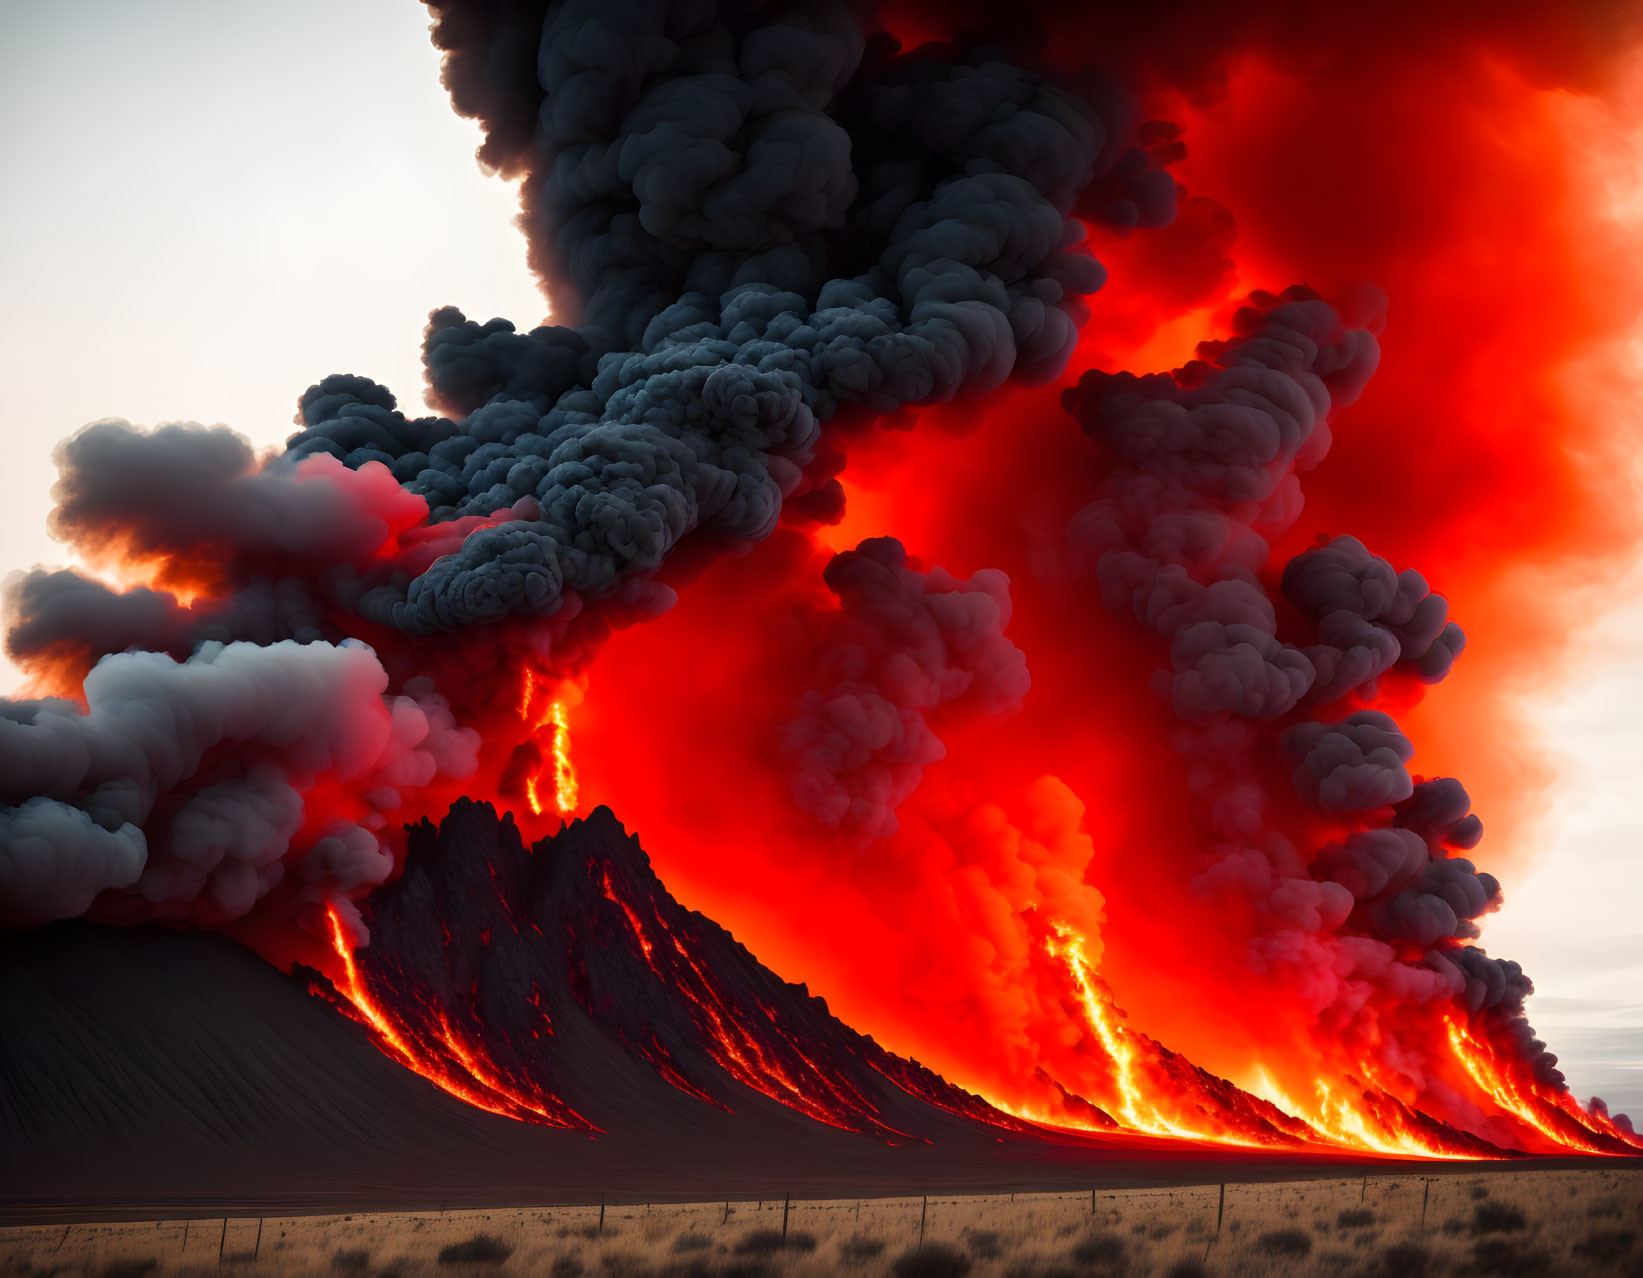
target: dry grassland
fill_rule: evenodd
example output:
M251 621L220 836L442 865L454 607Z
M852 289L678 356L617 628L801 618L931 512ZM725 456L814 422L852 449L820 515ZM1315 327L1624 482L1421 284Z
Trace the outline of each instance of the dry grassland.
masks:
M883 1278L1195 1278L1201 1275L1326 1275L1343 1278L1435 1278L1440 1275L1643 1275L1643 1169L1620 1165L1576 1171L1505 1171L1424 1179L1419 1175L1226 1186L1224 1215L1219 1186L1061 1194L792 1202L784 1242L782 1201L607 1206L601 1230L598 1207L189 1220L0 1229L0 1276L84 1275L91 1278L203 1275L231 1278L310 1273L335 1278L473 1278L581 1278L810 1278L841 1273Z

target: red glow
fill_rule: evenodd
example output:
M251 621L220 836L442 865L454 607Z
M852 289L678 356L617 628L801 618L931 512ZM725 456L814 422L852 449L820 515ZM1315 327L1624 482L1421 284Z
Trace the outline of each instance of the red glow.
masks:
M1413 943L1375 945L1345 923L1278 926L1269 902L1215 892L1204 867L1222 855L1198 817L1211 764L1190 756L1153 679L1168 655L1070 568L1066 530L1114 465L1061 410L1060 393L1085 369L1169 370L1227 332L1240 298L1302 279L1367 323L1366 280L1390 295L1380 371L1365 397L1333 422L1334 450L1304 481L1306 508L1276 540L1264 580L1320 535L1349 531L1396 564L1424 572L1470 637L1455 674L1435 690L1389 674L1368 703L1399 715L1421 775L1461 777L1489 828L1477 862L1507 882L1530 852L1550 773L1506 694L1552 671L1589 585L1634 559L1641 528L1624 475L1635 462L1635 432L1617 428L1639 376L1616 355L1643 307L1640 236L1594 193L1617 174L1582 134L1638 127L1614 116L1611 54L1525 20L1482 33L1434 16L1413 45L1400 33L1318 32L1281 39L1204 9L1167 50L1136 37L1128 18L1068 16L1046 46L1074 63L1097 47L1124 59L1147 112L1182 126L1181 213L1172 227L1123 235L1092 225L1090 246L1111 272L1062 383L830 426L807 483L838 476L846 508L830 527L794 514L759 546L682 554L656 574L679 602L639 625L623 604L579 601L548 621L502 625L439 648L340 614L327 620L376 646L394 688L428 678L481 739L475 776L396 782L384 843L400 855L399 821L438 816L459 793L494 801L532 832L601 802L641 835L671 891L725 926L782 977L809 981L844 1022L1032 1122L1241 1147L1321 1146L1410 1158L1626 1152L1639 1138L1541 1080L1501 1025L1467 1007ZM879 722L863 687L873 655L823 575L832 557L876 536L898 537L922 569L1008 577L1007 640L1024 654L1032 688L1010 706L985 705L979 671L956 660L933 674L899 652L877 674L919 694L883 717L886 738L918 718L917 749L874 760L863 789L897 795L892 820L868 838L797 803L788 732L802 703L821 724ZM336 818L362 818L360 787L323 771L304 779L302 820L280 885L240 930L280 961L308 955L290 920L322 923L339 994L382 1050L463 1101L523 1121L589 1128L566 1104L498 1066L480 1034L431 1007L396 1010L358 966L339 905L304 896L303 858ZM801 1031L723 988L697 948L606 878L602 882L652 975L680 995L705 1055L741 1085L819 1122L891 1141L905 1138L864 1092L807 1055ZM320 456L291 482L344 488L360 514L337 561L383 573L420 571L476 531L530 511L435 524L380 465L352 472ZM207 617L229 581L293 571L291 554L200 545L156 556L143 528L112 527L100 548L80 529L74 543L122 580L168 593L165 606ZM1260 725L1248 784L1284 798L1249 840L1281 836L1308 862L1324 846L1380 820L1311 813L1294 798L1273 725ZM885 20L911 42L950 32L967 6L898 2ZM651 1031L629 1044L681 1092L724 1105ZM93 656L50 650L28 665L40 687L74 693ZM909 1094L932 1097L917 1075L876 1066ZM959 626L941 655L976 637Z
M556 1099L542 1094L534 1088L509 1082L484 1059L484 1047L467 1041L439 1012L413 1027L401 1024L377 1002L357 964L337 907L332 904L326 913L332 948L341 966L341 981L335 988L384 1051L449 1094L467 1103L505 1117L557 1127L586 1129L592 1126Z

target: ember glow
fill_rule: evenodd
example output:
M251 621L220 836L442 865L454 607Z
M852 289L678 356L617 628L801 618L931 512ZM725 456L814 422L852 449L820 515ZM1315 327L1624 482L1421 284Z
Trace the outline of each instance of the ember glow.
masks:
M448 1093L469 1104L504 1117L558 1127L588 1127L587 1122L553 1098L499 1077L499 1071L484 1059L485 1047L466 1041L437 1010L414 1027L397 1025L394 1016L379 1004L354 958L353 947L337 908L328 906L326 916L331 944L340 968L340 978L333 987L383 1050Z
M527 762L528 771L524 781L526 800L533 814L540 816L544 811L544 793L551 791L552 807L562 815L574 812L577 804L578 786L570 752L568 714L564 700L552 698L542 687L546 680L534 670L526 668L519 710L520 719L529 727L538 758L534 765Z
M528 331L439 309L425 332L431 416L414 417L367 377L334 374L305 391L287 455L259 460L227 430L99 423L64 446L56 530L78 547L118 547L116 580L39 571L11 585L9 652L55 699L7 706L4 828L20 857L4 903L19 926L70 916L225 927L281 964L309 963L385 1052L467 1102L522 1120L589 1130L534 1047L555 1031L542 999L598 1019L672 1088L724 1110L751 1093L827 1125L903 1141L879 1084L971 1119L1261 1150L1317 1147L1412 1159L1643 1150L1628 1120L1575 1097L1527 1019L1528 976L1481 943L1523 862L1540 772L1504 692L1556 659L1582 577L1636 554L1639 518L1607 477L1636 458L1587 426L1622 380L1609 366L1643 300L1642 254L1598 205L1572 130L1614 99L1623 50L1569 36L1552 5L1481 34L1426 18L1369 37L1327 19L1285 39L1189 5L1164 33L1140 15L1011 12L1019 39L960 4L889 3L863 28L848 6L818 1L804 12L655 6L653 31L612 30L596 5L552 5L528 33L467 0L428 0L455 105L486 128L483 162L520 183L533 264L565 326ZM476 899L452 899L424 971L425 914L374 907L412 874L406 851L463 798L494 804L532 840L600 804L638 832L667 886L893 1053L846 1077L789 1011L733 985L708 938L619 880L552 866L581 912L529 924L546 867L492 865ZM495 947L564 969L488 1002L478 974ZM638 982L598 1002L585 955L624 946ZM746 84L712 58L739 48Z

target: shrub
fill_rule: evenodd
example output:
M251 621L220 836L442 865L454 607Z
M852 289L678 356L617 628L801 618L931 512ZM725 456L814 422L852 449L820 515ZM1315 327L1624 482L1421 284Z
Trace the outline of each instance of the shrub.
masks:
M580 1260L572 1256L566 1256L555 1259L549 1271L551 1278L581 1278L585 1271Z
M892 1265L892 1272L895 1278L966 1278L972 1267L972 1261L958 1250L942 1244L929 1244L903 1253Z
M816 1238L810 1233L799 1231L790 1232L784 1242L781 1231L773 1229L752 1230L737 1243L735 1250L739 1254L762 1255L784 1250L812 1252L816 1246Z
M876 1258L884 1252L885 1245L881 1240L862 1237L855 1237L844 1241L840 1248L841 1254L845 1260L859 1262Z
M1258 1245L1262 1251L1277 1255L1296 1257L1306 1256L1312 1249L1312 1240L1309 1235L1299 1230L1279 1230L1262 1234L1258 1240Z
M1344 1229L1369 1227L1374 1225L1376 1219L1372 1211L1363 1209L1352 1209L1339 1212L1337 1220L1338 1227Z
M1523 1212L1511 1204L1499 1202L1484 1202L1475 1207L1472 1233L1479 1234L1518 1231L1525 1229L1527 1223Z
M333 1269L345 1273L362 1273L369 1267L370 1251L362 1249L348 1250L338 1250L333 1256L331 1264Z
M1123 1269L1126 1256L1126 1248L1122 1239L1112 1234L1095 1234L1075 1246L1071 1253L1073 1259L1081 1265L1092 1268L1100 1268L1118 1271Z
M1612 1265L1631 1253L1636 1237L1635 1232L1630 1230L1599 1230L1593 1232L1584 1240L1575 1244L1572 1250L1576 1254L1599 1264Z
M438 1261L443 1264L473 1263L482 1264L500 1264L513 1254L513 1248L494 1235L479 1234L468 1240L443 1247L438 1254Z
M1496 1238L1480 1240L1473 1247L1473 1267L1476 1272L1498 1278L1540 1278L1551 1270L1551 1261L1548 1253L1505 1239Z
M704 1250L712 1246L712 1239L705 1235L693 1233L686 1233L679 1236L674 1245L674 1252L687 1252Z
M1439 1271L1439 1267L1430 1253L1423 1247L1414 1243L1404 1242L1389 1246L1381 1253L1377 1265L1371 1272L1377 1278L1428 1278Z
M1164 1278L1207 1278L1207 1270L1202 1262L1194 1258L1189 1257L1178 1261L1165 1271Z
M999 1259L1003 1254L1000 1236L996 1231L984 1231L966 1230L964 1235L966 1246L977 1259Z
M112 1262L100 1271L101 1278L142 1278L158 1269L158 1260L154 1258L141 1258L139 1259L124 1259Z
M1475 1185L1471 1187L1471 1197L1475 1200L1482 1200L1489 1197L1489 1191L1487 1187L1480 1185Z

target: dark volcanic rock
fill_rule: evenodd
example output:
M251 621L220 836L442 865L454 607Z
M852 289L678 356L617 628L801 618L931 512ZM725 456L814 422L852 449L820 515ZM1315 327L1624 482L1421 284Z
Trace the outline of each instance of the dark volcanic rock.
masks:
M461 1047L482 1076L543 1110L532 1124L494 1115L454 1098L399 1063L311 989L329 989L313 972L290 977L221 935L66 924L0 938L0 1219L27 1220L569 1202L899 1194L1324 1174L1357 1159L1326 1153L1225 1151L1125 1134L1074 1135L1021 1125L841 1024L801 987L784 984L713 922L683 909L662 890L638 846L603 809L527 852L512 825L481 805L463 803L441 826L413 830L406 874L369 903L373 940L356 955L365 986L405 1026L405 1046L449 1062Z
M355 957L370 998L391 1016L424 1072L443 1072L519 1117L559 1125L607 1130L634 1121L658 1086L726 1112L781 1106L819 1122L892 1141L937 1138L977 1125L1025 1132L1028 1127L842 1024L802 986L783 983L717 924L675 902L655 876L643 851L604 806L527 849L511 816L499 817L489 804L460 800L437 829L427 822L410 831L404 874L364 905L372 940Z

